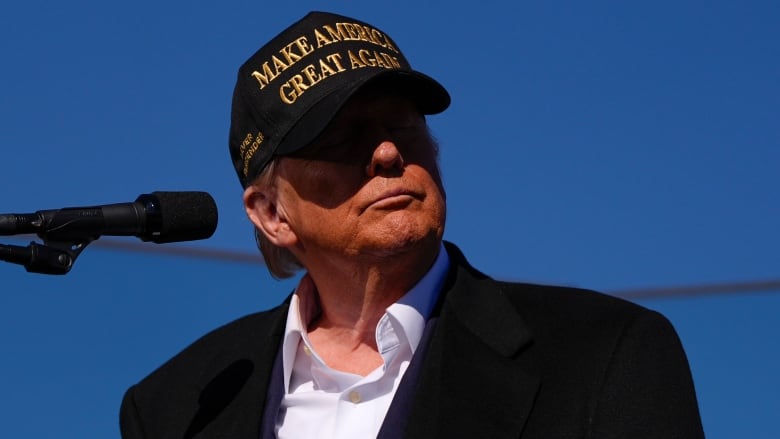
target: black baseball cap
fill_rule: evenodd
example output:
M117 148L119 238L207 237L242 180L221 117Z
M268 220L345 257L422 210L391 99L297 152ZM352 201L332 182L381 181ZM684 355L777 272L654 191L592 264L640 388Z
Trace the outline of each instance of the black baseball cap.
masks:
M338 111L356 91L369 82L387 81L413 99L423 114L435 114L444 111L450 105L450 97L445 88L434 79L413 69L394 41L384 32L371 25L355 19L330 13L314 11L310 13L283 31L255 53L240 67L233 95L229 141L229 147L232 160L242 186L246 188L274 157L292 153L308 145L323 131Z

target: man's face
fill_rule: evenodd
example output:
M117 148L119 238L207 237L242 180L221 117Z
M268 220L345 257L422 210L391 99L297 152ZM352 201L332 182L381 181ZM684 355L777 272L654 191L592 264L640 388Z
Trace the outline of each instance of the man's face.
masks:
M437 147L428 132L424 118L409 99L377 90L366 90L353 97L336 116L326 130L313 143L294 155L281 158L278 165L278 210L287 220L297 239L296 246L292 249L305 264L308 257L341 254L351 256L385 256L411 250L418 245L438 245L443 234L445 219L445 198L437 163Z

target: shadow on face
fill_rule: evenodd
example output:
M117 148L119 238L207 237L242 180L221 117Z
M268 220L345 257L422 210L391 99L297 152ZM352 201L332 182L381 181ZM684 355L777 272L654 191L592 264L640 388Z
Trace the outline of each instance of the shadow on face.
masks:
M430 134L424 117L411 99L399 93L397 88L388 87L378 84L361 90L346 103L316 140L301 150L280 158L280 176L289 182L300 198L317 204L324 208L334 208L342 204L373 179L403 179L407 173L417 174L427 173L443 193L438 164L438 146Z

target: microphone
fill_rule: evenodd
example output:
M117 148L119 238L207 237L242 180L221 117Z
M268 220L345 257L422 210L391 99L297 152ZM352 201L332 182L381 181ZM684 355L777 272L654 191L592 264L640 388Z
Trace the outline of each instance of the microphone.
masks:
M207 192L163 192L159 191L140 195L134 202L103 205L88 207L77 207L49 210L42 210L29 214L0 214L0 235L36 234L45 240L58 242L92 240L104 235L119 236L136 236L142 240L157 243L165 243L206 239L212 236L217 226L218 215L215 200Z

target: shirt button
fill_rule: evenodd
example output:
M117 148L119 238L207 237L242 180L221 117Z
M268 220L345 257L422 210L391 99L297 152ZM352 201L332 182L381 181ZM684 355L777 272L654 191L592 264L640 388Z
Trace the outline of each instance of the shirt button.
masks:
M361 402L361 397L360 393L356 391L353 391L349 393L349 398L351 402L356 404L360 402Z
M307 345L304 345L303 348L304 352L307 356L311 356L313 354Z

